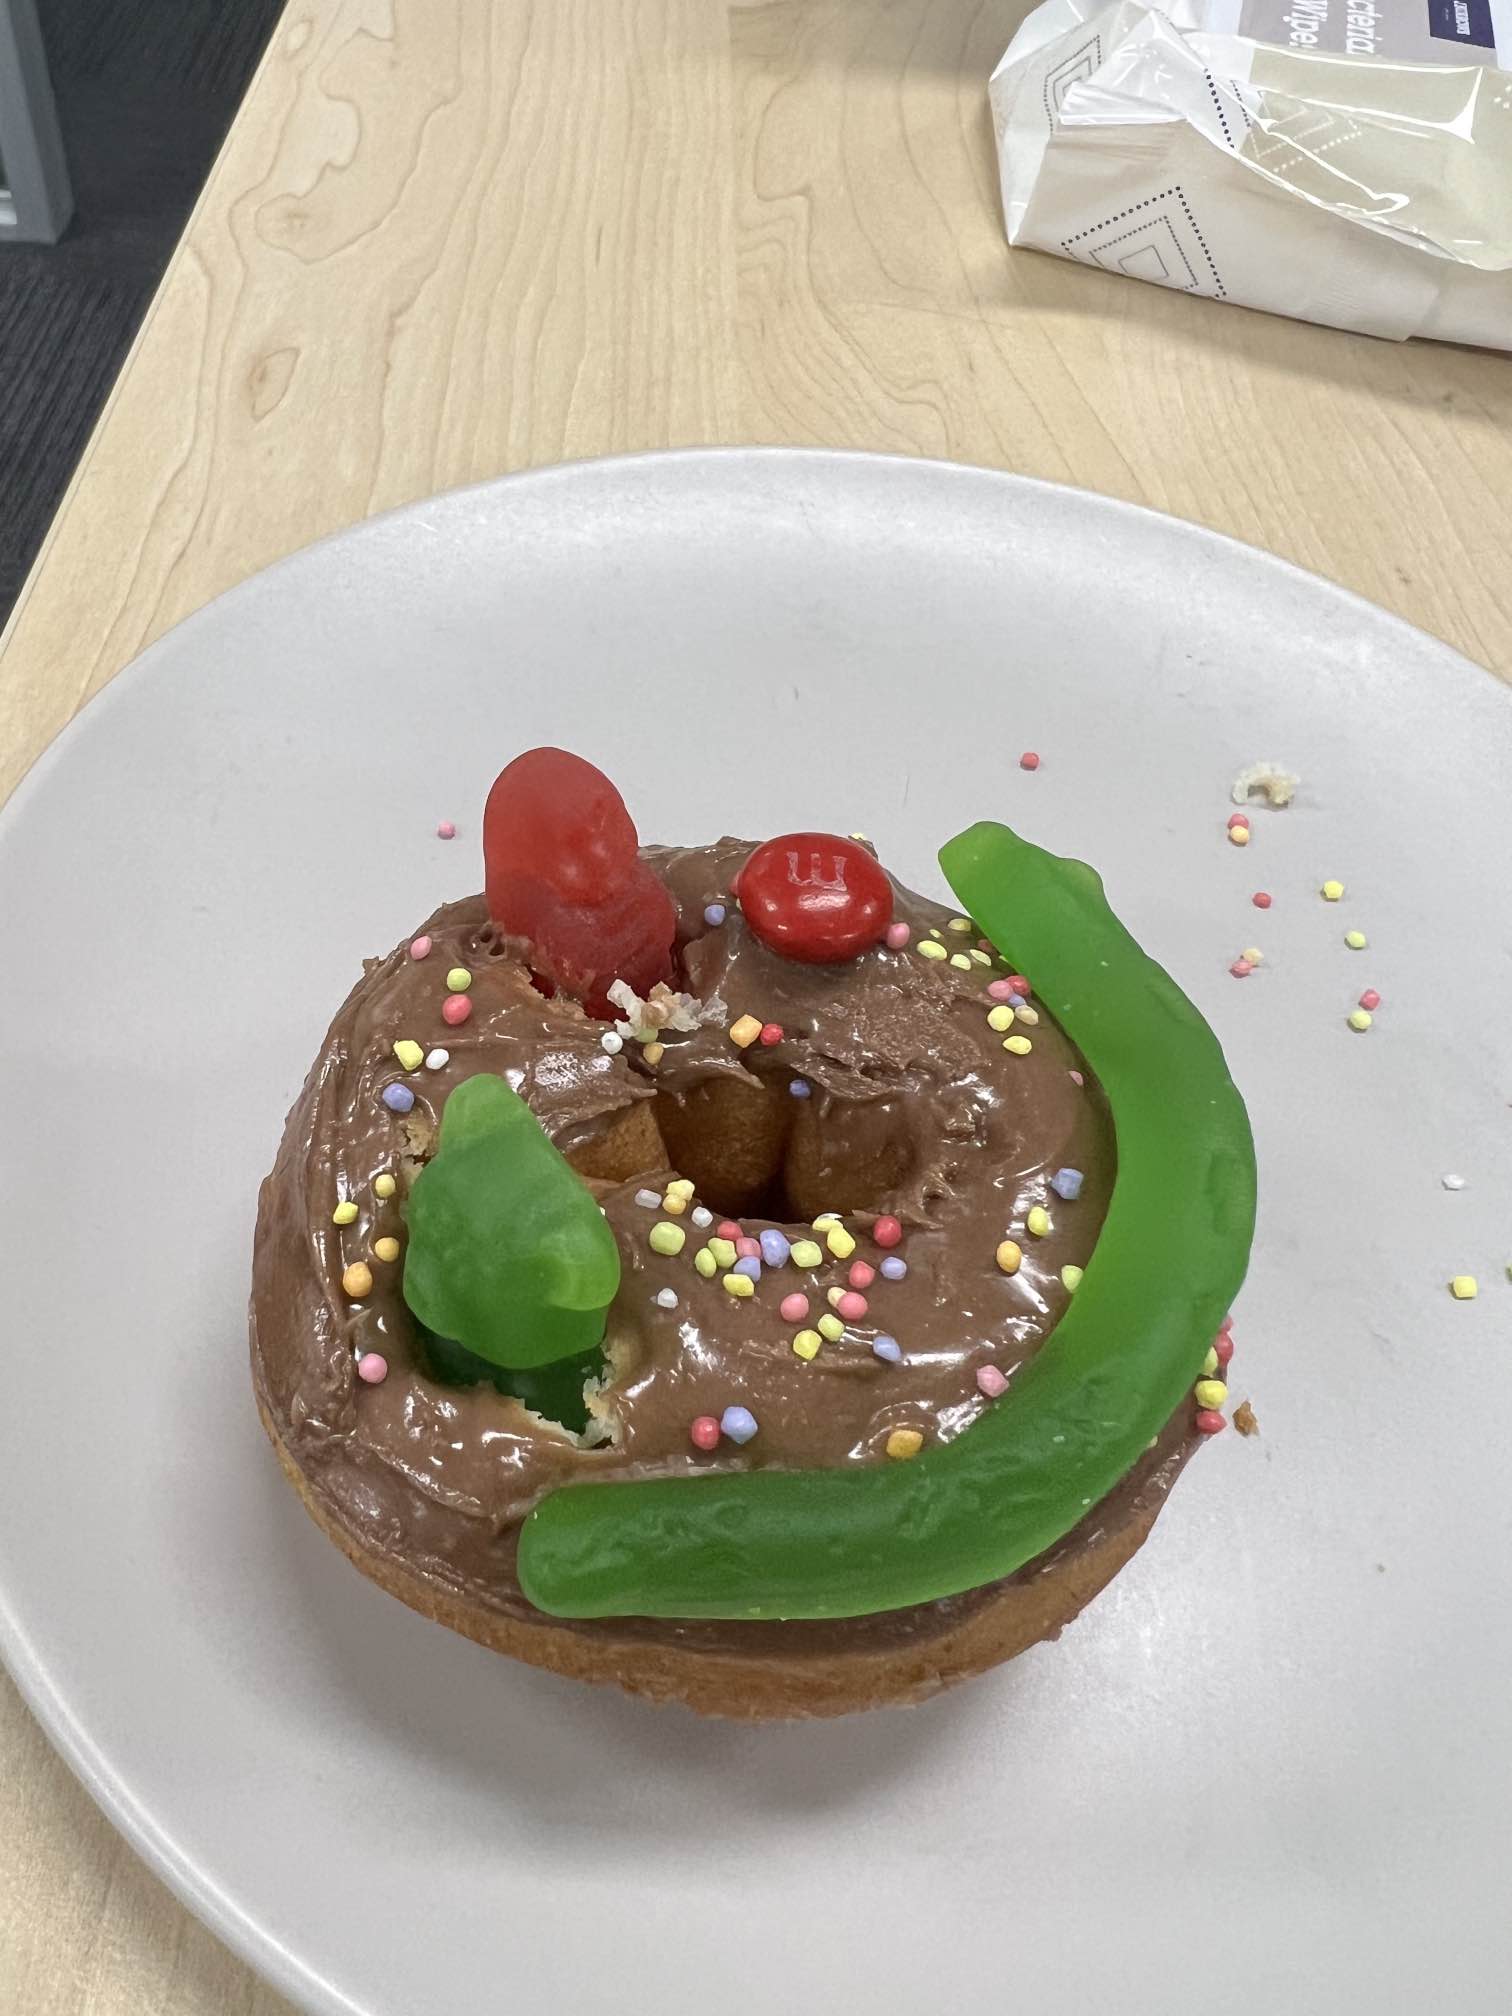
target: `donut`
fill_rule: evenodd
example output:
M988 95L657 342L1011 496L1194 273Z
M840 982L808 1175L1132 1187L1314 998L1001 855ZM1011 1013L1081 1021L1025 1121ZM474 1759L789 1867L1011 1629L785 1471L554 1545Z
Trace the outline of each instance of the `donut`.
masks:
M364 973L331 1023L260 1192L250 1309L256 1403L284 1470L314 1520L363 1573L428 1617L526 1663L729 1718L815 1717L919 1700L1058 1634L1141 1546L1172 1484L1221 1413L1226 1311L1243 1275L1254 1214L1253 1158L1242 1105L1201 1017L1113 920L1092 871L1042 855L1001 827L972 828L941 853L958 912L902 888L863 841L818 833L643 848L614 787L577 757L536 750L502 772L485 817L485 894L445 906Z

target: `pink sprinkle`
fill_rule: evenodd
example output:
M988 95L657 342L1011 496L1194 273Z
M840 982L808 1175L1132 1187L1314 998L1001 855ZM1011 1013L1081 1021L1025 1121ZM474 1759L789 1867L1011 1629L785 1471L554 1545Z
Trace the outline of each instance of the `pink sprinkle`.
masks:
M782 1041L784 1032L781 1025L774 1023L767 1023L762 1026L759 1035L759 1041L763 1046L770 1047L774 1046Z
M1252 963L1242 958L1237 958L1228 970L1235 977L1243 978L1251 974L1253 970Z
M1007 1389L1009 1383L1007 1378L998 1367L988 1364L978 1368L976 1375L976 1383L980 1391L988 1398L999 1398Z
M995 1001L1000 1002L1006 1001L1015 991L1010 981L1005 979L996 979L989 983L986 990L988 997Z
M1227 1333L1220 1333L1213 1346L1220 1368L1228 1366L1234 1354L1234 1343L1231 1335Z
M750 1257L759 1258L761 1254L760 1240L747 1236L739 1236L734 1241L737 1257L744 1258Z
M742 1228L736 1221L724 1220L719 1223L716 1229L718 1237L732 1241L738 1241L744 1236Z
M388 1366L386 1359L378 1352L366 1352L358 1360L356 1366L357 1375L363 1382L376 1385L382 1382L387 1376Z
M868 1263L857 1258L852 1264L848 1273L848 1281L851 1288L858 1290L864 1290L872 1286L876 1278L876 1270Z
M783 1320L790 1323L798 1323L807 1318L810 1308L808 1297L804 1294L795 1292L784 1297L779 1305L779 1312Z
M1236 811L1230 815L1227 821L1227 830L1231 831L1239 827L1248 827L1251 823L1248 813Z
M907 946L911 937L911 928L906 922L894 921L887 926L884 943L891 949L900 950Z
M1032 991L1029 980L1021 974L1011 974L1007 976L1009 986L1011 991L1027 998Z
M1271 907L1273 899L1270 893L1262 890L1255 892L1251 899L1254 907L1263 910L1267 910Z
M1365 990L1359 998L1359 1006L1368 1011L1373 1011L1380 1006L1381 995L1374 988Z
M1023 753L1019 760L1020 768L1025 771L1032 772L1038 769L1041 759L1037 753L1031 750Z
M460 1026L468 1020L472 1013L472 1002L468 994L457 993L447 996L442 1005L441 1013L444 1021L451 1026Z
M422 960L428 956L432 949L432 938L426 934L422 934L412 941L409 948L409 956L415 960Z
M838 1315L846 1322L857 1322L865 1317L869 1306L865 1297L853 1291L844 1291L837 1297L834 1305Z
M457 829L453 821L443 819L436 828L437 837L443 840L449 840L455 837Z
M1210 1436L1223 1431L1227 1425L1225 1417L1222 1413L1214 1410L1199 1410L1195 1416L1195 1426L1199 1433Z
M903 1228L895 1216L885 1214L877 1218L872 1228L872 1236L875 1243L886 1250L899 1246L903 1237Z
M1068 1074L1072 1081L1080 1087L1084 1085L1084 1076L1078 1069L1071 1069Z
M720 1439L721 1432L720 1421L715 1417L707 1415L694 1418L689 1427L690 1440L696 1448L705 1451L711 1451L717 1447Z

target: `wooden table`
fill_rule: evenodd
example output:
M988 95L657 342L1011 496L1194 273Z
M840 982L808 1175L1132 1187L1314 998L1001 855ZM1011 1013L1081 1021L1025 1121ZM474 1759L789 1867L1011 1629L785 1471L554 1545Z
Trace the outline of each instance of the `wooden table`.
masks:
M1026 6L1019 0L292 0L6 633L0 665L0 797L87 697L162 630L247 573L336 526L438 489L533 464L611 452L709 442L803 442L928 454L1026 471L1149 503L1274 549L1396 610L1507 675L1512 660L1512 362L1479 353L1371 342L1204 303L1004 248L984 84ZM35 2016L271 2016L287 2007L199 1928L94 1813L7 1684L0 1683L0 2006Z

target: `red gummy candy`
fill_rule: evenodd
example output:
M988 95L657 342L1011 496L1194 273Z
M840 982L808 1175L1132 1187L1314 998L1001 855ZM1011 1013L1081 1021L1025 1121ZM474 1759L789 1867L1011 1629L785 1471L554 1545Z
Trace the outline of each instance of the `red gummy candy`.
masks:
M638 835L617 789L595 766L564 750L546 747L524 752L502 771L489 791L483 825L486 900L491 918L505 933L526 941L532 970L555 989L580 999L589 1013L607 1019L619 1013L607 1000L607 988L621 978L643 997L656 982L671 980L676 913L670 893L638 856Z
M893 891L887 876L870 853L856 843L832 834L804 832L779 836L756 848L739 873L737 891L745 923L758 938L788 959L808 963L835 963L849 960L881 938L893 913Z

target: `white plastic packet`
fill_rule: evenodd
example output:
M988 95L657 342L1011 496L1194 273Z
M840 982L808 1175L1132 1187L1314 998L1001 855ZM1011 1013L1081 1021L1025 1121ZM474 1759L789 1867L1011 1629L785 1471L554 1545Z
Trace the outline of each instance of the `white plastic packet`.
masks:
M1512 350L1512 0L1112 0L1044 0L1025 20L990 81L1008 240L1192 293L1397 340L1417 335Z

